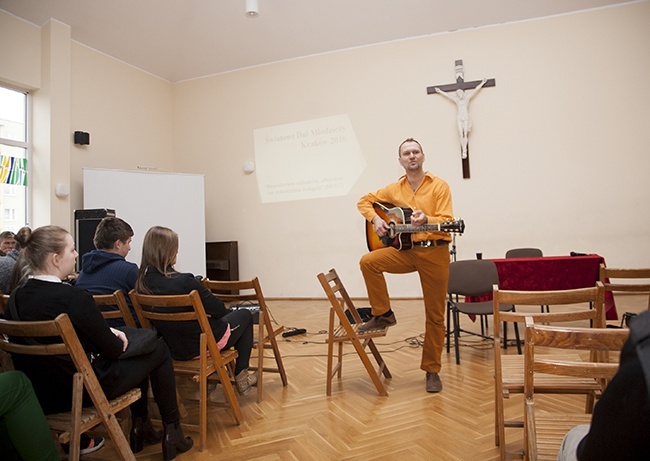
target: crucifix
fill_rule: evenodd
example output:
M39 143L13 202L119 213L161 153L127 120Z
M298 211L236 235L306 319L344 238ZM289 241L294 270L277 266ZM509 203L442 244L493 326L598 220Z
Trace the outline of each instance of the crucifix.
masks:
M460 138L463 178L470 178L468 137L472 126L471 119L469 115L469 103L472 97L476 95L483 87L491 87L496 85L495 79L486 79L467 82L464 81L463 60L455 60L455 67L456 83L436 86L427 87L427 94L439 94L455 103L457 107L457 124ZM468 92L465 90L472 90Z

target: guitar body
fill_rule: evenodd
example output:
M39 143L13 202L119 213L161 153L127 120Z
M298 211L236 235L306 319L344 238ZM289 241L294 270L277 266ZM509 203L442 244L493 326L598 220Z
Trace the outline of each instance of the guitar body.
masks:
M409 249L413 246L410 233L399 233L393 236L387 235L381 238L377 235L371 222L366 221L366 238L369 252L380 248L389 247L393 247L400 250L404 250ZM390 204L374 203L373 207L379 216L390 225L405 224L410 224L410 217L413 211L409 208L395 207Z
M414 226L410 224L411 217L413 210L409 208L398 207L385 203L374 203L373 207L375 211L390 227L388 234L381 238L377 235L371 222L366 221L366 238L369 251L375 250L388 247L393 247L399 250L406 250L413 247L413 243L411 238L411 234L417 232L442 232L463 234L465 228L464 221L458 220L433 224L427 224L420 226Z

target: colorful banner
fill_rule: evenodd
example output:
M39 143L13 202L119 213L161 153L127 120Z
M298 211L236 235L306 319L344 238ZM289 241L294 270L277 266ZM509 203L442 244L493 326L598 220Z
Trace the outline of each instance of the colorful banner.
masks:
M0 155L0 184L6 184L27 186L27 159L14 157L5 155Z

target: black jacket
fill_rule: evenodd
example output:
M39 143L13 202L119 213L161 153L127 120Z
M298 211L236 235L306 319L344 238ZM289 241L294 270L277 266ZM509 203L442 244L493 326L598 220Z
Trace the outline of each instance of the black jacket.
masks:
M161 295L188 294L193 290L197 290L201 297L205 311L210 316L209 320L217 343L225 333L228 325L223 318L229 311L221 300L206 288L192 274L175 272L167 276L152 268L148 268L145 275L144 284L154 294ZM200 338L201 330L198 322L175 322L155 321L154 325L170 348L172 357L176 360L189 360L200 355Z

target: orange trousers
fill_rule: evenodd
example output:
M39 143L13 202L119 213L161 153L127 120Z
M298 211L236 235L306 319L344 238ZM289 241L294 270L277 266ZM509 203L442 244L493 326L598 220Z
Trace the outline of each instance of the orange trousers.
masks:
M365 283L373 315L380 315L391 309L390 299L384 273L402 274L418 271L423 294L425 310L425 333L421 364L421 369L427 372L439 372L441 368L441 355L444 347L445 335L445 322L446 296L449 273L450 256L448 245L425 247L415 245L411 250L398 250L392 247L378 249L364 255L360 261L360 267Z

